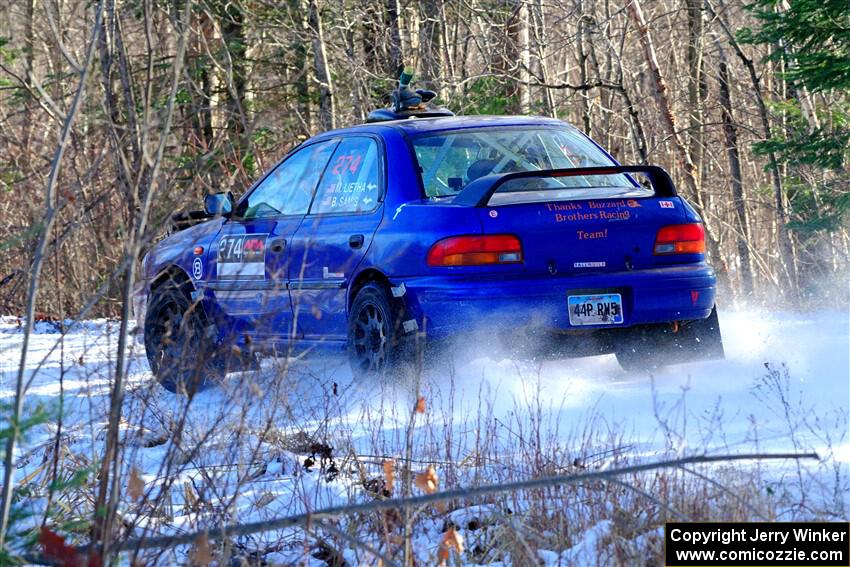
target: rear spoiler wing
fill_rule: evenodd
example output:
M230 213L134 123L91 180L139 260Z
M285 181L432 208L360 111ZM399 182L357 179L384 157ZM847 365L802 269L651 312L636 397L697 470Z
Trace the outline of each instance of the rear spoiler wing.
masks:
M643 173L649 178L657 197L675 197L677 193L672 180L667 172L659 166L618 166L611 166L559 169L515 172L488 175L475 180L468 185L453 199L452 204L471 207L485 207L499 187L510 180L528 178L564 177L619 174Z

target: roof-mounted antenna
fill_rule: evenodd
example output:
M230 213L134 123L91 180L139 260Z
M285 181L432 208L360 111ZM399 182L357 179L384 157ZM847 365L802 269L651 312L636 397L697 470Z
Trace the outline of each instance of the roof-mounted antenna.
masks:
M392 107L379 109L369 112L367 122L377 122L410 118L436 117L443 116L454 116L453 112L445 108L433 106L429 103L437 96L433 90L419 89L414 90L410 87L413 77L413 70L407 67L402 70L398 82L398 87L391 94Z

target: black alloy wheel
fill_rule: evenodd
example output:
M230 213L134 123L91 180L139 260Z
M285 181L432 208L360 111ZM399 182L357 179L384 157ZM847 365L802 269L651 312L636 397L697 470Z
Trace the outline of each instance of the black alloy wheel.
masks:
M380 284L368 283L357 293L349 315L348 336L348 346L349 358L353 373L357 376L377 375L385 371L395 362L397 333L395 318L385 290Z

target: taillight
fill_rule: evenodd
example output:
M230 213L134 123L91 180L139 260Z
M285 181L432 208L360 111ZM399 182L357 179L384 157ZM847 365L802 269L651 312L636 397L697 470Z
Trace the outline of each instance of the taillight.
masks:
M654 250L654 255L689 254L701 254L705 253L705 236L703 224L698 223L691 224L673 225L662 227L658 232L655 243Z
M427 261L429 266L435 267L444 266L469 266L480 265L521 263L523 259L521 243L518 238L512 235L487 235L483 236L462 236L446 238L435 243L428 252Z

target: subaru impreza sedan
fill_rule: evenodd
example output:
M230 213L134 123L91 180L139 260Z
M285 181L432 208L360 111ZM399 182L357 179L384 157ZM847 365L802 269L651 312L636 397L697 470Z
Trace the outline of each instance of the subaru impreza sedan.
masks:
M236 201L229 192L206 196L204 210L179 216L178 230L152 247L145 256L134 302L152 372L168 390L193 390L259 355L290 355L321 347L346 352L356 376L388 372L410 353L411 340L442 341L482 330L524 349L542 349L569 356L614 353L624 369L637 369L724 356L715 306L716 276L706 261L704 228L698 213L678 194L667 172L655 166L620 166L605 150L577 129L559 120L528 117L440 117L378 122L322 133L293 149Z

